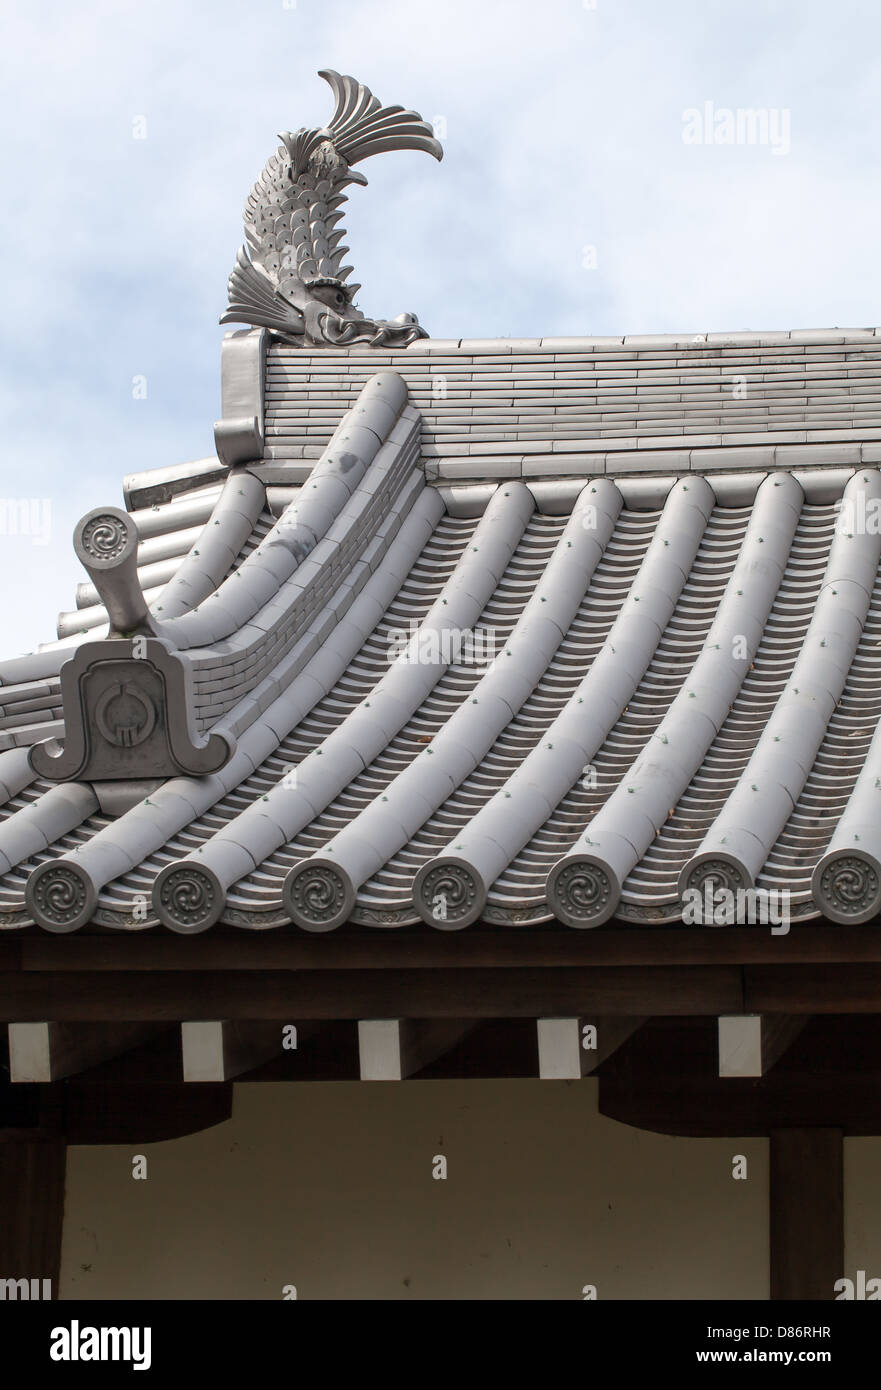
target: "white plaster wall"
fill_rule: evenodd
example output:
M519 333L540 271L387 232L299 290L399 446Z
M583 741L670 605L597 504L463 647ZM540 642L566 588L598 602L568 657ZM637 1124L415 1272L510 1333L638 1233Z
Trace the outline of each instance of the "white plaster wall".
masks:
M232 1121L199 1134L141 1149L149 1162L146 1182L132 1179L132 1146L76 1147L69 1151L60 1297L111 1298L281 1298L284 1285L295 1284L299 1298L516 1298L581 1299L584 1284L595 1284L599 1298L767 1298L767 1141L678 1139L637 1131L597 1115L597 1083L527 1080L249 1084L236 1086ZM732 1156L747 1156L749 1179L732 1180ZM432 1159L440 1153L448 1160L447 1180L432 1179Z
M857 1270L864 1270L867 1279L881 1279L881 1138L859 1138L844 1140L844 1185L845 1275L856 1282Z

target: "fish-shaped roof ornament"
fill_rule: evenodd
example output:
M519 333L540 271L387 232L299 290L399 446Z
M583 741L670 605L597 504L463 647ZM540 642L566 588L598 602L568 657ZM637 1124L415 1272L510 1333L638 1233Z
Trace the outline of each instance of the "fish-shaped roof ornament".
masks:
M325 69L318 74L331 85L337 105L328 126L280 133L281 145L268 161L249 195L244 214L246 244L241 247L228 283L229 306L219 322L238 322L265 327L292 344L402 346L427 335L414 314L402 314L391 320L370 320L354 307L353 298L360 285L346 283L353 267L341 264L349 248L341 244L345 234L340 224L347 185L368 183L353 165L375 154L398 149L422 150L441 160L443 151L430 126L418 113L398 106L383 106L367 87L350 77Z

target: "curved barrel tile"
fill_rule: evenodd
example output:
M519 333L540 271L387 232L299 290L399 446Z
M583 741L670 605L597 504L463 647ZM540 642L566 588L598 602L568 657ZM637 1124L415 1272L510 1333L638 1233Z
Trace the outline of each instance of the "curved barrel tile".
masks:
M869 920L881 912L881 725L877 725L863 764L825 852L814 869L811 881L811 896L818 910L833 921L858 924ZM875 680L870 677L868 684L875 685Z
M365 385L353 409L344 418L302 490L266 538L235 572L216 590L207 606L171 619L163 632L180 648L202 647L230 637L272 599L280 586L301 568L344 510L397 423L407 401L407 386L395 372L383 372L372 377Z
M388 785L383 795L357 817L317 855L304 860L289 873L284 889L285 903L295 923L309 930L329 930L341 924L351 912L359 887L400 848L477 765L525 701L565 637L615 525L622 504L619 490L605 479L584 489L538 585L504 647L473 691L423 752ZM432 881L421 896L424 903L436 896Z
M482 373L493 468L521 468L496 452L502 441L534 451L538 425L520 402L499 403L499 386L542 390L557 439L535 469L602 459L583 432L584 394L607 393L622 361L556 366L543 385L541 364L514 357L503 382L494 358L454 361L408 353L408 381L425 418L424 450L442 495L426 490L419 464L421 418L394 372L375 373L382 354L270 352L266 458L292 456L288 486L260 516L266 489L251 474L220 476L215 462L153 472L138 483L136 525L139 592L152 608L158 599L192 670L196 724L238 734L238 755L216 778L174 779L108 825L89 786L35 780L26 745L63 734L58 668L79 645L107 633L98 587L80 586L76 613L62 615L59 640L0 668L0 913L5 927L36 921L57 932L91 921L122 927L146 924L141 910L155 886L160 918L179 931L198 931L219 918L245 926L277 925L289 916L316 931L346 919L393 926L420 915L434 927L545 920L552 910L575 925L593 925L614 911L635 921L672 920L679 892L709 880L790 891L799 915L858 923L881 913L881 695L877 695L881 606L877 526L831 537L833 508L845 484L857 518L881 500L877 476L862 464L878 450L858 432L872 408L853 397L851 348L797 389L816 395L815 426L842 434L796 456L805 469L788 480L779 466L796 455L781 433L773 448L730 449L739 432L766 431L767 401L748 423L716 383L691 388L684 416L679 367L655 361L656 340L622 342L631 370L645 409L626 442L614 403L588 406L617 455L658 435L658 398L677 404L681 421L644 462L672 476L624 477L617 488L623 512L579 606L576 557L558 540L581 480L503 484L507 503L525 486L535 507L507 565L485 584L474 566L463 589L447 582L467 542L454 517L436 547L429 532L445 501L460 518L477 518L488 496L471 386ZM493 683L457 659L419 674L388 669L389 645L414 616L429 634L467 625L470 610L508 637L514 673ZM674 486L672 472L714 467L715 505L689 567L680 554L695 517L646 555L650 527L633 516L709 487L695 472ZM762 520L766 494L802 484L804 501L782 579L771 574L772 530ZM723 408L721 441L680 430L692 407L705 415L708 385ZM449 406L437 403L430 368L453 374ZM556 587L557 612L537 606L568 558L571 574ZM316 453L347 406L349 411L312 473L303 456ZM761 530L762 564L736 581ZM746 538L747 508L769 468ZM735 661L725 651L735 634L747 648Z
M443 851L420 869L415 886L414 905L426 922L445 930L466 926L481 915L491 885L571 787L607 735L644 674L690 570L714 502L712 489L701 479L677 483L669 493L663 513L628 596L620 610L606 642L565 708L510 778ZM438 916L439 899L445 916Z
M136 580L145 601L151 607L158 601L163 601L163 617L171 617L186 611L211 593L223 580L252 533L265 503L266 491L263 483L250 474L239 471L228 476L202 527L151 534L144 540L140 529L150 519L150 513L129 516L138 537ZM108 613L98 585L94 582L77 586L75 610L59 613L56 633L61 640L79 636L95 628L102 628L93 637L104 636ZM183 514L183 520L199 513L192 504ZM165 604L163 597L167 590L174 600ZM80 556L89 570L88 556Z
M371 375L315 467L275 527L209 597L192 610L163 621L162 632L178 649L192 649L195 713L204 724L227 712L280 658L323 605L328 584L344 582L347 569L355 564L418 469L419 414L406 405L407 388L394 371ZM42 646L36 654L0 665L0 682L22 682L57 674L74 647L107 634L102 609L64 614L60 621L65 637ZM218 709L213 695L223 680L228 688L223 707Z
M198 540L211 516L221 492L220 485L200 490L190 497L137 510L130 513L138 534L138 577L145 598L149 604L158 597L166 580L179 566L182 559ZM57 622L57 642L41 644L36 655L59 651L63 654L50 665L45 658L38 666L31 664L32 657L20 658L22 671L32 671L31 675L18 678L24 680L56 673L73 638L74 646L84 639L93 627L102 630L91 634L93 638L105 636L107 629L107 614L94 585L86 583L76 586L76 610L60 612ZM170 562L169 575L160 577L160 571L167 567L159 562Z
M71 830L78 826L98 809L98 800L89 784L72 782L55 785L36 801L27 805L0 823L0 874L5 874L12 868L46 849Z
M66 646L72 644L77 645L84 640L97 640L109 635L109 620L106 608L103 603L90 606L87 610L72 610L60 612L57 617L56 630L59 642L63 642Z
M737 560L704 647L671 707L641 753L568 855L555 865L548 879L547 896L556 916L572 927L596 927L614 914L626 878L641 859L700 766L724 720L754 656L784 572L803 499L802 489L787 474L767 479L756 494L755 507Z
M443 504L425 488L393 540L386 569L381 564L346 616L348 645L336 629L338 644L333 661L327 644L282 691L261 718L253 721L239 740L235 755L220 772L203 778L172 778L130 811L99 832L73 855L56 859L36 869L27 886L28 902L33 900L35 920L50 930L74 930L86 920L85 909L94 910L98 892L109 882L132 869L246 778L277 745L279 740L303 716L343 670L362 641L363 624L376 620L398 585L398 569L409 567L436 523ZM190 912L184 912L176 929L190 930ZM51 888L56 899L50 910L42 908ZM173 900L177 903L187 896L183 889ZM301 640L308 647L311 635L306 632Z
M835 922L856 924L868 921L881 911L881 725L872 742L868 758L826 852L813 871L811 886L813 900L821 913Z
M153 538L178 534L190 528L203 527L210 517L222 489L222 484L217 484L169 502L130 510L136 525L141 542L147 546Z
M107 612L94 585L88 584L77 585L76 596L76 609L59 615L58 635L67 635L60 620L65 619L65 626L67 631L75 630L73 626L75 615L93 620L95 626L107 619ZM138 566L137 575L142 593L146 596L148 592L154 592L158 597L180 567L182 558L178 557L142 567ZM191 550L193 546L188 546L187 551Z
M31 766L27 747L6 750L0 754L0 806L4 805L32 783L36 778L36 774Z
M21 809L0 825L0 874L42 852L81 824L98 809L98 800L90 785L83 783L67 783L54 786L37 801ZM96 898L85 889L78 875L63 872L46 877L56 861L47 861L30 874L25 893L26 906L31 919L51 932L67 932L83 925L91 918Z
M197 541L165 585L159 597L151 606L155 615L165 622L193 609L220 586L252 532L265 504L266 494L264 484L250 473L238 471L228 477L212 514Z
M0 693L5 685L16 685L57 676L63 663L70 656L71 644L67 643L52 643L30 654L0 662Z
M418 463L420 416L407 406L387 441L379 450L359 486L308 558L282 583L273 578L273 571L288 564L290 557L285 551L266 554L264 570L250 572L250 583L231 591L227 585L223 603L218 592L197 612L210 614L211 631L217 635L229 624L240 624L232 637L192 653L196 718L212 723L225 714L272 671L325 606L332 590L344 596L365 559L373 566L377 563L376 540L386 533L387 519L401 510L425 481ZM255 615L249 617L257 591L266 601ZM240 577L245 565L235 572Z
M680 897L688 890L703 891L705 883L720 884L731 891L751 889L781 831L790 816L809 775L829 721L841 694L865 623L881 553L881 535L872 530L850 532L836 526L820 594L808 632L788 682L741 777L697 851L685 865L679 879ZM847 484L843 500L858 512L881 497L881 476L876 470L861 470Z
M162 871L154 888L154 906L163 921L173 929L200 930L212 924L223 910L226 890L309 823L382 750L416 710L450 664L448 633L471 629L485 607L516 548L533 509L532 497L522 484L513 483L497 490L459 564L412 640L427 659L411 661L405 655L394 662L369 695L296 769L295 777L284 780L257 803L252 804L204 845L198 854ZM340 655L333 635L318 657L330 667L324 689L329 689L351 658L352 650ZM202 874L208 897L183 913L176 898L176 885L185 885L188 895L194 870ZM443 505L435 493L435 522ZM402 579L396 574L388 602ZM360 645L356 626L353 634L354 650Z
M409 488L400 495L398 509L390 514L359 561L349 571L346 580L333 591L322 610L301 636L292 651L280 658L265 677L221 716L213 726L216 730L229 732L235 737L248 728L303 669L308 661L324 650L324 661L331 664L335 653L348 649L352 634L348 611L374 571L382 564L386 578L398 577L396 562L389 554L389 548L412 507L418 503L417 515L422 515L422 507L436 513L437 505L424 496L425 486L420 477L414 476Z
M175 562L179 565L187 554L205 533L205 526L196 526L173 531L146 539L139 539L138 552L138 565L140 575L163 562ZM84 593L84 605L80 601L80 590L77 589L77 606L85 606L97 601L97 596L86 598ZM141 586L145 589L152 586L145 583ZM212 519L208 517L206 524Z
M139 583L143 592L166 585L180 566L184 559L204 534L206 528L198 527L159 536L145 542L139 542L137 553ZM94 584L86 582L76 585L75 597L76 609L81 612L101 606L100 594Z

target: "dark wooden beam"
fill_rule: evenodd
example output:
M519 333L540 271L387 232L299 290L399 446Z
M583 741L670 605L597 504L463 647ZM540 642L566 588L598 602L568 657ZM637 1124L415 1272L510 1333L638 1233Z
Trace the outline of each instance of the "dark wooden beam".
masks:
M598 1108L603 1115L641 1129L686 1136L767 1136L775 1128L840 1128L848 1135L881 1135L881 1016L853 1015L813 1018L770 1072L758 1078L718 1076L715 1020L706 1019L652 1019L600 1069Z
M276 1056L283 1050L283 1025L279 1022L231 1020L198 1020L182 1022L181 1030L182 1075L185 1082L222 1082L252 1070Z
M541 1079L577 1079L592 1073L625 1042L646 1021L642 1018L593 1016L577 1018L545 1018L536 1020L539 1069ZM594 1029L593 1034L588 1035L589 1047L585 1046L585 1029Z
M87 931L56 937L32 927L0 938L0 971L75 971L306 970L470 967L676 965L881 963L881 925L872 922L858 928L811 921L780 937L761 927L704 928L611 926L584 933L552 925L519 929L473 927L459 933L443 933L419 927L385 931L347 927L327 935L314 935L290 929L255 933L220 927L194 939L157 931L92 935Z
M46 1083L81 1072L107 1059L124 1053L138 1046L158 1032L154 1025L139 1023L53 1023L43 1022L9 1023L8 1028L10 1079L13 1083Z
M619 966L606 965L470 967L264 970L28 971L0 973L0 1019L10 1022L180 1021L186 1019L296 1019L549 1017L768 1014L874 1013L881 1011L881 964L796 965L788 963L778 966L695 965Z
M803 1014L812 1012L829 1014L852 1013L873 1013L881 1011L881 965L872 963L858 964L804 964L785 969L756 965L744 966L744 1011L751 1013Z
M417 1069L407 1071L408 1078L415 1080L513 1078L537 1078L539 1074L535 1020L525 1017L478 1020L457 1027L456 1020L418 1021L420 1036L442 1042L442 1050L436 1052L434 1045L419 1056L410 1055L410 1066L420 1063ZM283 1081L359 1080L361 1074L357 1023L350 1020L308 1022L298 1026L299 1044L297 1051L286 1051L260 1067L237 1077L237 1085Z
M779 966L736 965L578 966L533 966L360 969L80 971L0 972L0 1019L10 1022L180 1021L186 1019L290 1019L556 1017L763 1014L881 1013L881 964L796 965L787 963Z
M434 1061L449 1053L475 1026L473 1022L448 1019L435 1020L397 1019L358 1020L359 1064L360 1079L371 1081L401 1080L412 1076Z
M66 1142L57 1106L47 1097L35 1099L33 1128L0 1127L0 1278L39 1280L37 1296L43 1297L42 1280L49 1280L49 1296L57 1299L63 1221L66 1160Z
M283 1081L359 1080L357 1025L353 1020L312 1020L296 1023L298 1047L281 1050L268 1061L238 1077L237 1081L244 1084Z
M224 1122L232 1116L233 1083L164 1083L140 1085L84 1083L74 1080L60 1083L65 1089L65 1131L70 1144L147 1144L185 1136Z
M450 1050L426 1065L418 1074L417 1079L536 1078L538 1074L537 1034L534 1020L527 1018L479 1020Z
M4 1140L0 1130L0 1278L48 1281L51 1298L57 1298L63 1220L66 1159L66 1143L60 1138Z
M757 1077L766 1074L781 1057L806 1025L809 1015L735 1015L718 1018L719 1077Z
M0 1018L10 1022L41 1020L112 1020L257 1019L434 1018L545 1017L601 1014L633 1016L737 1013L743 1010L741 971L736 966L658 967L630 969L622 967L481 969L292 971L92 972L29 972L0 974Z
M836 1128L773 1129L770 1134L769 1209L770 1231L770 1295L772 1300L834 1300L834 1283L843 1275L844 1255L843 1213L843 1158L842 1131Z

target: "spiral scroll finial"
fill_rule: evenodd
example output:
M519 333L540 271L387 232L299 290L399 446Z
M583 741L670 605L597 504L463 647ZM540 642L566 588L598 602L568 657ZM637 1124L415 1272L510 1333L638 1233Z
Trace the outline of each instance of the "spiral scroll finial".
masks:
M134 519L126 512L115 507L105 506L87 513L78 523L74 531L74 549L96 588L109 616L112 636L125 635L137 632L152 632L156 630L141 589L137 571L138 530Z
M354 886L342 867L326 858L316 857L303 861L292 869L286 878L283 891L284 905L291 919L303 929L316 932L331 931L342 925L349 917L355 905L356 895Z
M441 930L457 930L468 926L480 917L486 902L486 888L471 865L462 860L447 856L429 862L420 869L415 881L413 898L415 907L428 924Z
M90 877L81 866L71 859L55 859L39 865L31 874L26 885L25 894L28 911L38 925L49 931L61 934L76 931L91 919L97 903L97 893Z
M609 866L596 857L584 854L573 854L558 862L549 874L546 891L549 906L557 917L570 927L589 928L601 925L613 915L620 895L620 887Z
M849 849L828 854L820 861L812 876L812 894L817 905L826 916L837 922L858 924L869 920L881 911L881 866L873 857L864 851Z
M188 861L167 865L157 877L153 890L153 906L161 921L170 929L181 934L196 934L208 929L217 922L225 904L225 891L213 870Z

